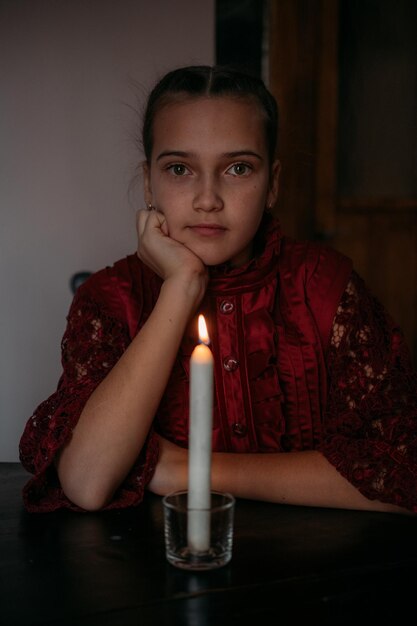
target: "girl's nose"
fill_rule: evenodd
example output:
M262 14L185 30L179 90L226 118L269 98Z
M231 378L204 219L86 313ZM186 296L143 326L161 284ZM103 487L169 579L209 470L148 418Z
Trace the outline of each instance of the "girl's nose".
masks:
M222 209L224 205L219 186L215 179L210 177L211 178L206 178L200 181L195 191L195 195L193 203L193 207L195 210L199 210L207 212L218 211Z

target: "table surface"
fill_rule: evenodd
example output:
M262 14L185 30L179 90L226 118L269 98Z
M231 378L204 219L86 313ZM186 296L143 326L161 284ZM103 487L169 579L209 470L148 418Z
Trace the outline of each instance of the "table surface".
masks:
M226 567L211 572L194 573L178 570L166 562L164 550L162 502L159 497L148 494L140 507L120 511L80 514L63 511L47 514L29 514L22 507L21 488L29 477L19 464L2 463L0 467L0 623L6 626L39 624L58 625L120 626L175 625L191 626L260 624L273 619L280 625L336 625L358 623L396 623L414 609L414 597L417 592L417 517L399 515L287 506L240 500L236 502L233 559Z

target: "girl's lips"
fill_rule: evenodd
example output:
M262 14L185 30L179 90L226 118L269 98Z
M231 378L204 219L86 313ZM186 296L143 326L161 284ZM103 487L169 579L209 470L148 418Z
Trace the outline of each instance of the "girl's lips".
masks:
M198 224L188 227L195 233L206 237L217 236L223 234L226 230L225 228L219 225L215 224Z

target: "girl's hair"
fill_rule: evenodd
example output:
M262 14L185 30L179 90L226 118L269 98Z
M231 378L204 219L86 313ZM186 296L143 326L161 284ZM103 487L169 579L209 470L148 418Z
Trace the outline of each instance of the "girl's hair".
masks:
M156 113L170 102L188 98L223 96L251 100L255 102L263 113L269 160L271 165L275 157L278 134L278 108L275 100L261 79L226 66L191 66L176 69L166 74L156 85L150 93L144 114L142 136L142 144L146 160L150 162L153 144L153 125Z

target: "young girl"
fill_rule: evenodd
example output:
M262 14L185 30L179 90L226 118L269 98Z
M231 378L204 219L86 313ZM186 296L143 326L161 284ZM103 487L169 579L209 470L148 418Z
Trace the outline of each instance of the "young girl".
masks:
M417 384L400 331L368 291L346 257L316 244L295 242L283 236L269 209L277 202L279 165L275 157L277 130L277 104L260 80L220 67L188 67L169 72L156 86L149 97L143 125L145 209L137 213L138 252L93 275L75 294L62 344L63 373L56 392L40 405L27 424L20 444L21 462L34 476L24 489L24 501L29 511L47 511L62 507L91 510L139 505L147 488L160 495L187 487L188 387L190 353L197 342L196 314L206 315L215 362L212 489L231 492L237 496L281 503L387 511L417 511Z

